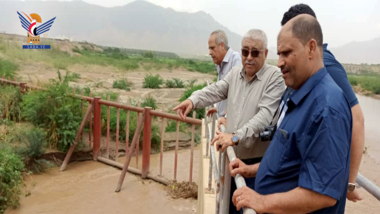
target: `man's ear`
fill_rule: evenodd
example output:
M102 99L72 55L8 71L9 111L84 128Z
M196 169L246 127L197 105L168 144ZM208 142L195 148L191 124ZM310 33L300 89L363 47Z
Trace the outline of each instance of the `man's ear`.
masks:
M265 49L265 58L267 58L268 53L268 49Z
M221 42L220 45L222 49L225 49L225 45L224 42Z
M315 39L311 39L308 44L307 47L309 58L313 58L315 56L313 55L317 53L317 47L318 49L317 43Z

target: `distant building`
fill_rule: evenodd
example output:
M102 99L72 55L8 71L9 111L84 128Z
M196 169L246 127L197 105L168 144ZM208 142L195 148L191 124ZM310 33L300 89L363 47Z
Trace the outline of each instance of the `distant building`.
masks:
M72 37L68 37L64 35L60 35L56 37L55 38L55 39L62 40L69 40L70 42L74 41L74 38Z

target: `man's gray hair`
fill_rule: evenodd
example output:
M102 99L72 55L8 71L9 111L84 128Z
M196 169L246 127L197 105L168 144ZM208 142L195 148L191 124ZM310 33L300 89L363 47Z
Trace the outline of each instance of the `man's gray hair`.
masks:
M225 32L221 30L216 30L212 32L210 36L215 34L216 44L219 45L223 42L225 46L226 51L227 50L229 49L228 42L228 38Z
M268 49L267 48L267 38L266 34L262 30L256 29L251 29L244 35L243 40L245 39L258 40L262 42L264 50Z

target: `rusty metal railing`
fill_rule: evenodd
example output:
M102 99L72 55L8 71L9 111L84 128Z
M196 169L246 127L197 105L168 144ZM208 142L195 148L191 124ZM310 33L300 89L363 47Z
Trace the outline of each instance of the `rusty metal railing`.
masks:
M123 169L124 165L117 162L119 146L120 124L120 111L127 111L125 128L126 136L126 155L131 150L136 150L136 168L128 166L128 171L140 175L144 178L149 178L164 184L168 184L168 180L163 178L163 163L164 157L163 153L165 128L165 120L173 120L177 122L176 131L177 132L176 139L174 167L174 180L177 179L178 158L179 140L179 123L184 122L191 125L191 144L189 174L189 181L192 182L193 178L194 145L195 129L195 125L202 125L202 121L195 118L195 111L192 118L188 117L183 121L178 115L153 110L149 107L143 108L121 103L108 100L103 100L99 97L83 96L83 91L73 90L72 96L81 99L81 112L83 112L84 102L89 102L85 115L78 130L74 143L70 148L60 169L61 171L65 170L79 139L83 138L83 128L88 121L89 131L89 146L93 148L93 159ZM152 116L162 118L161 127L160 163L159 176L149 175L150 165ZM130 122L130 114L131 110L135 112L139 115L137 121L141 118L140 114L145 113L143 124L142 169L138 169L139 153L139 145L138 141L132 149L128 141ZM109 126L110 117L109 108L117 108L116 145L116 161L109 159L110 135L110 124ZM106 157L101 157L100 153L101 143L101 116L102 106L106 106L107 110L107 124ZM0 78L0 83L4 84L13 85L20 88L21 92L25 93L28 90L47 90L44 88L29 85L5 78ZM140 132L137 132L137 139L140 139Z

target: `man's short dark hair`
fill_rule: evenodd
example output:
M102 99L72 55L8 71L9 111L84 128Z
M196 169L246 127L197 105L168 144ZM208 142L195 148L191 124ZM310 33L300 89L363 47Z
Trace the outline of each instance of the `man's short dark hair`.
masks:
M298 4L291 7L290 7L288 11L284 13L283 18L281 22L281 26L285 25L288 21L298 15L303 14L308 14L316 18L316 16L314 12L308 5L304 4Z
M303 17L298 17L292 24L292 34L301 41L304 45L312 39L316 40L317 44L317 46L322 47L323 45L323 36L321 27L319 23L315 18L308 16L301 16Z

